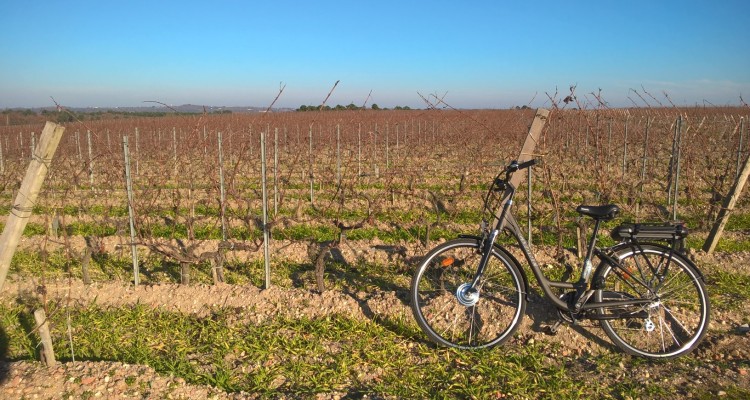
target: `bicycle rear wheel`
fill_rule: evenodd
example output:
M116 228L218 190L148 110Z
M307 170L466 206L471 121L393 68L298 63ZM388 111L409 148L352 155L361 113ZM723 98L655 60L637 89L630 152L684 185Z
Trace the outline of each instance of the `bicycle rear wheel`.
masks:
M500 344L510 338L519 325L526 307L524 279L515 261L500 250L494 248L485 271L478 284L476 294L466 291L476 274L481 255L481 241L477 239L461 238L444 243L428 253L418 266L411 283L411 305L413 313L420 327L432 340L441 345L465 349L489 347Z
M623 307L616 309L600 309L601 314L612 313L618 314L620 318L600 321L601 327L613 342L627 353L654 359L669 359L689 353L700 343L708 328L710 309L710 303L701 275L690 261L667 248L655 245L644 244L639 247L631 246L620 249L616 254L619 265L602 264L593 279L603 286L595 294L595 300L649 299L649 304Z

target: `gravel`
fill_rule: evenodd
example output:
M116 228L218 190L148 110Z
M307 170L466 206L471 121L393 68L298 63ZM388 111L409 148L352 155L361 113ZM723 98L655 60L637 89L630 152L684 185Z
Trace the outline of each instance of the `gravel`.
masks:
M182 378L160 375L149 366L133 365L116 362L95 362L91 361L60 363L50 369L35 361L0 362L0 398L7 399L71 399L94 398L124 398L145 399L160 398L183 399L249 399L258 397L247 393L238 393L228 394L212 387L187 384Z

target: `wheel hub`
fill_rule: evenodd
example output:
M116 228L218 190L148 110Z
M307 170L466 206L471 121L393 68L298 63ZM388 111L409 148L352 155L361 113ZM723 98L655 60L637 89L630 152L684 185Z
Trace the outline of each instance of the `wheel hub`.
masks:
M655 327L655 325L653 321L652 322L650 318L644 321L644 327L647 332L651 332L654 331Z
M457 300L460 304L467 307L475 305L479 299L479 291L471 288L471 283L464 283L457 288L456 295Z

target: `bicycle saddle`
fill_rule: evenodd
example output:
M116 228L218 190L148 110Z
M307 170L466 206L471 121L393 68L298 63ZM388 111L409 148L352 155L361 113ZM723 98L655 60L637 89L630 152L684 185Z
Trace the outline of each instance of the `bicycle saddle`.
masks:
M583 215L588 216L596 220L600 220L605 221L610 220L616 217L620 210L618 206L613 204L606 205L594 206L582 205L578 206L576 210L579 213Z

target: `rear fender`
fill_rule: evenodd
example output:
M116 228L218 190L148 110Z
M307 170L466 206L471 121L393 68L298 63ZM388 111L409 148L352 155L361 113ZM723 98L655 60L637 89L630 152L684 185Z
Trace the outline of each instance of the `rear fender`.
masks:
M679 258L684 262L694 268L702 281L706 284L706 280L701 270L687 257L681 253L664 244L651 242L635 243L622 242L603 251L597 252L597 255L604 261L610 263L616 263L617 254L622 251L633 247L637 248L639 244L658 248L666 252L672 252L674 257ZM598 268L594 276L599 276L599 270L604 268L603 262ZM609 252L612 256L608 255Z

